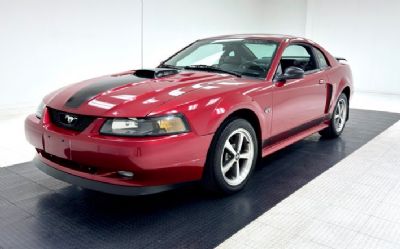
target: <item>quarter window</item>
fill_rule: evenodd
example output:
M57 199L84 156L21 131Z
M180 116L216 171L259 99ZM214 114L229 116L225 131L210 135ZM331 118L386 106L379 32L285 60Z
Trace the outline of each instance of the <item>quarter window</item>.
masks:
M318 61L320 69L324 69L328 67L329 67L329 66L326 59L324 55L319 49L316 48L314 49L316 57Z

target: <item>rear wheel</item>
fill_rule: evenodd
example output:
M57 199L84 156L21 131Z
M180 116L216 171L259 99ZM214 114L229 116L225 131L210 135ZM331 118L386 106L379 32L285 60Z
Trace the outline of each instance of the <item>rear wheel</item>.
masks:
M209 151L203 179L203 183L206 188L213 191L227 194L237 192L243 188L250 176L254 168L256 161L258 149L257 139L254 129L250 123L243 119L233 119L223 124L216 134L213 142Z
M330 121L329 127L328 127L323 130L319 132L322 137L327 138L335 138L339 136L340 136L344 129L347 120L348 112L348 101L347 97L343 92L339 97L334 110L332 118Z

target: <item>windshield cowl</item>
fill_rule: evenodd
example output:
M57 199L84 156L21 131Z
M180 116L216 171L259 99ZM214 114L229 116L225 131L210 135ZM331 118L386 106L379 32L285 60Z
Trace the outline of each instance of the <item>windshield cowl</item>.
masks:
M200 70L211 71L224 73L233 75L237 77L241 77L242 75L239 73L222 69L214 66L202 65L191 65L189 66L185 66L184 69L195 70Z

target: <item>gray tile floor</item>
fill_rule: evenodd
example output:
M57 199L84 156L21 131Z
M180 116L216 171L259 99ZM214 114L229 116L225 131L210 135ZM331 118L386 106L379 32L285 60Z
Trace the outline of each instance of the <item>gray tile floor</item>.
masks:
M221 244L218 248L358 248L362 249L371 248L400 248L400 120L384 132L294 193Z

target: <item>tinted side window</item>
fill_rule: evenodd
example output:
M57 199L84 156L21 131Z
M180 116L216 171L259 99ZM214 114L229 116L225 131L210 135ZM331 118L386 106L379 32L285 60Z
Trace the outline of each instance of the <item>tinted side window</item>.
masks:
M322 69L324 69L330 66L328 65L330 64L328 64L326 59L324 55L319 49L315 48L314 48L316 59L317 59L319 63L319 67Z
M282 56L283 57L302 57L309 58L310 56L310 55L307 50L303 46L299 45L289 45L285 50Z
M312 47L300 44L292 44L287 47L284 51L281 58L280 64L283 72L288 68L292 66L298 67L302 69L306 72L312 72L318 69L317 64L312 51Z

